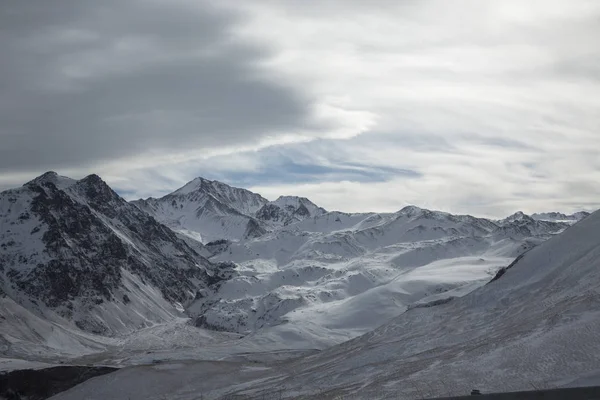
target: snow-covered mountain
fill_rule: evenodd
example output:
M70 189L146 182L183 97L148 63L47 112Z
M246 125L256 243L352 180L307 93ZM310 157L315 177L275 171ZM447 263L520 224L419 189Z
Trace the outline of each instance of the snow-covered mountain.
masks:
M323 348L364 333L398 315L412 305L443 293L461 296L481 285L501 268L510 264L514 258L569 226L564 223L537 221L521 213L498 222L466 215L456 215L409 206L395 213L382 214L368 213L347 214L338 212L319 212L315 216L281 226L257 238L233 242L223 241L208 247L215 253L212 260L237 262L239 274L223 284L218 291L200 299L190 306L189 312L197 317L197 325L208 328L261 336L267 334L274 340L286 337L290 346Z
M273 393L277 389L297 396L314 394L313 388L319 388L320 396L356 395L360 398L383 398L387 396L412 398L433 397L465 394L475 387L484 392L526 390L561 386L591 374L598 376L600 361L600 342L597 337L600 321L600 212L596 212L584 220L526 253L486 285L459 299L445 295L432 302L422 302L388 323L365 335L312 356L290 363L284 373L280 368L262 377L261 382L250 388L240 390L237 394L256 398L265 393Z
M260 236L267 231L252 215L269 202L261 196L245 189L235 188L220 182L207 180L203 178L196 178L178 190L159 199L151 198L131 202L155 218L160 222L179 232L205 243L221 239L245 239Z
M258 237L273 229L324 214L325 210L317 206L306 198L294 196L282 196L271 202L259 195L244 189L232 187L226 184L201 178L196 178L178 190L159 199L149 198L131 202L141 209L176 231L187 235L206 244L218 240L244 240Z
M507 271L515 259L545 241L572 229L570 221L551 221L518 213L498 221L407 206L394 213L347 213L324 210L303 197L283 196L272 202L250 191L199 178L164 198L125 202L94 174L79 181L48 173L19 188L0 193L0 354L51 359L58 354L84 357L78 361L125 365L177 358L236 359L256 352L265 358L296 356L300 353L326 349L368 333L402 315L406 315L477 292L500 271ZM187 324L178 316L189 316L196 327Z
M199 253L205 251L201 243L184 241L171 230L120 197L95 174L77 181L49 172L20 187L0 193L0 306L2 313L0 320L0 339L14 348L31 346L30 340L52 347L71 342L65 338L72 332L87 332L109 336L131 332L145 326L174 319L181 315L181 309L210 285L228 277L231 272L226 267L214 265Z
M436 293L412 304L405 312L364 335L317 353L280 363L264 362L210 363L185 359L185 364L175 350L164 355L164 362L158 365L127 368L113 374L88 381L58 396L62 400L89 398L145 399L149 396L171 396L183 400L201 397L216 399L234 398L259 399L266 397L316 399L331 398L427 398L466 395L475 387L484 393L579 385L583 382L597 382L600 377L600 343L597 339L600 322L600 212L596 212L563 232L523 254L478 288L459 298L451 292ZM363 314L378 313L377 307L362 307ZM421 281L429 275L438 276L439 270L421 273ZM362 301L352 306L365 305Z
M519 211L502 220L498 221L499 228L496 234L499 235L509 235L514 238L523 238L536 235L555 234L565 229L575 221L555 220L539 218L534 218L520 211Z

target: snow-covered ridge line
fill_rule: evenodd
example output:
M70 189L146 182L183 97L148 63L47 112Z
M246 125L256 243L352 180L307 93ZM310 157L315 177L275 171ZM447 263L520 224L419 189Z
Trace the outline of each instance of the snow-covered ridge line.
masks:
M283 195L273 201L269 201L260 195L245 189L233 187L221 182L198 177L173 192L159 199L152 198L136 200L132 203L173 229L205 243L223 239L235 241L251 240L271 232L282 230L311 230L309 224L319 225L321 217L342 219L344 215L358 221L362 216L387 220L392 215L399 217L422 214L441 219L453 219L484 226L489 232L490 228L506 227L510 230L527 229L522 227L518 228L510 225L523 225L522 219L526 217L528 226L550 222L570 224L585 217L588 213L582 212L560 218L563 214L556 213L536 214L534 218L519 212L503 220L496 221L464 215L455 215L445 212L428 210L413 206L407 206L395 213L345 213L337 211L329 212L304 197ZM331 229L349 229L341 224L331 224ZM533 227L532 232L538 232L547 228Z

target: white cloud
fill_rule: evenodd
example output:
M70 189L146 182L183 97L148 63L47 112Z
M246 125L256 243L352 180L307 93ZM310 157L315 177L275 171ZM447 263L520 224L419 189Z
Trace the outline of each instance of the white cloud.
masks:
M593 1L576 2L554 1L453 2L439 1L353 3L328 1L299 6L291 2L248 3L245 10L251 17L237 29L238 34L269 44L275 55L263 64L275 78L285 80L318 98L343 98L345 108L372 113L376 122L358 145L339 141L331 158L354 159L372 165L398 166L420 172L422 178L393 180L387 183L327 182L290 187L262 185L255 188L267 194L292 190L324 202L324 206L347 210L380 209L390 211L406 203L497 216L520 209L528 211L556 208L568 211L583 207L590 209L600 205L597 186L599 180L600 116L600 49L595 42L600 32L600 4ZM415 143L434 143L439 139L448 145L441 151L415 148ZM382 142L382 132L390 136Z

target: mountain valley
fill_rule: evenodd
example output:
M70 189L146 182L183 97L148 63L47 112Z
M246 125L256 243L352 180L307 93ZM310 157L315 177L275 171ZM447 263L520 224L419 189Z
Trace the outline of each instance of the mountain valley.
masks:
M162 366L180 372L182 367L197 373L218 366L227 374L241 375L240 380L229 386L215 376L192 388L215 399L232 392L254 399L283 387L290 397L317 395L302 389L310 381L318 382L318 393L340 394L361 393L386 397L390 388L401 385L408 396L416 397L425 385L433 396L461 392L474 381L495 389L497 385L484 374L487 363L511 378L510 388L523 389L528 379L549 381L566 372L565 365L516 379L512 371L534 373L529 358L550 357L549 351L530 353L537 340L567 360L574 355L554 348L566 330L578 325L578 352L596 351L587 335L597 323L596 312L597 214L517 213L498 221L407 206L394 213L348 213L325 210L304 197L282 196L272 202L256 193L199 177L167 196L127 202L95 174L78 181L49 172L18 188L0 193L0 370L8 370L68 363L131 367L80 385L57 398L75 398L86 390L98 397L143 398L142 394L99 388L103 379L125 379L131 368L140 374L138 379L150 379ZM598 360L590 354L570 373L575 379ZM432 382L434 372L452 377L450 383ZM162 394L173 384L162 380ZM276 374L273 365L281 365L282 373ZM530 349L518 354L511 349ZM191 393L175 398L194 398ZM155 364L151 370L137 369Z

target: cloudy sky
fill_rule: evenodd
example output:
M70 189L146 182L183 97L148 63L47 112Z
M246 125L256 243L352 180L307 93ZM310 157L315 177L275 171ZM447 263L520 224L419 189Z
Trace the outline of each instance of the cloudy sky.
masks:
M600 208L600 1L412 0L323 0L312 2L293 0L102 0L3 0L0 12L0 188L14 187L50 169L77 178L96 172L127 198L161 196L199 175L256 191L271 199L281 194L305 195L325 208L347 211L394 211L408 204L454 212L500 217L516 211L570 211Z

